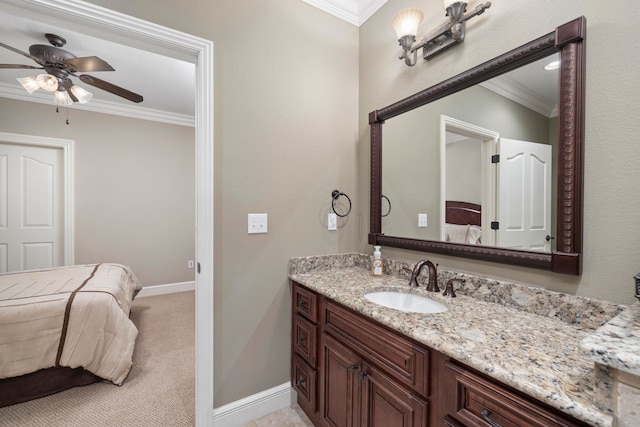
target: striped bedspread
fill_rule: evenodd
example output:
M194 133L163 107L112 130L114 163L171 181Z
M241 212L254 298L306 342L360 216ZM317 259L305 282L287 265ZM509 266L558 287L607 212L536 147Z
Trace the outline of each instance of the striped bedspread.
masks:
M63 366L74 368L81 367L100 377L118 384L122 383L131 369L133 351L138 331L129 318L130 309L133 302L134 291L141 288L139 281L128 267L117 264L98 264L74 266L24 272L0 274L0 379L19 376L47 368Z

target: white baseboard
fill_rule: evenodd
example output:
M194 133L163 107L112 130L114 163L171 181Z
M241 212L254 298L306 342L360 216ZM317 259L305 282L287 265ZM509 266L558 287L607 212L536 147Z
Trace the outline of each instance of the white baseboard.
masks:
M181 292L190 291L195 291L195 281L190 282L186 282L170 284L155 285L144 287L142 289L138 294L136 298L140 298Z
M288 382L283 384L236 401L213 410L213 425L216 427L238 427L243 425L263 416L283 408L288 407L295 403L296 399L296 395L290 383Z

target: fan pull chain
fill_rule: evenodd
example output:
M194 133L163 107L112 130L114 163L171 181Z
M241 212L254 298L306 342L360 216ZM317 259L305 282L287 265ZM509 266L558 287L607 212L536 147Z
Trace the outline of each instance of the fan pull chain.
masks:
M70 108L66 107L66 119L65 123L68 125L70 124L69 117L69 109ZM59 113L59 106L57 103L56 108L56 113Z

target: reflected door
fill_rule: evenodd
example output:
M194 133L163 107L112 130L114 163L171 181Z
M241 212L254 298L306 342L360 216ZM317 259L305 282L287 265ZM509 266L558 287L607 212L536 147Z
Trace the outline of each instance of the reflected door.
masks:
M498 246L507 248L540 251L550 251L551 246L547 238L551 233L551 189L552 153L550 145L507 139L500 139L499 185L499 228L497 234Z
M62 150L58 148L2 143L0 149L0 272L46 268L64 265L64 256L63 173L63 157Z

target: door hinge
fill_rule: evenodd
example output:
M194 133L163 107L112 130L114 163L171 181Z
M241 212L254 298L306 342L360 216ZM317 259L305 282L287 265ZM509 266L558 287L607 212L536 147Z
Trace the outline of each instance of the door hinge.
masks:
M491 222L491 229L494 230L498 230L499 228L499 223L498 221L495 221Z
M500 155L498 154L491 156L491 163L495 164L500 162Z

